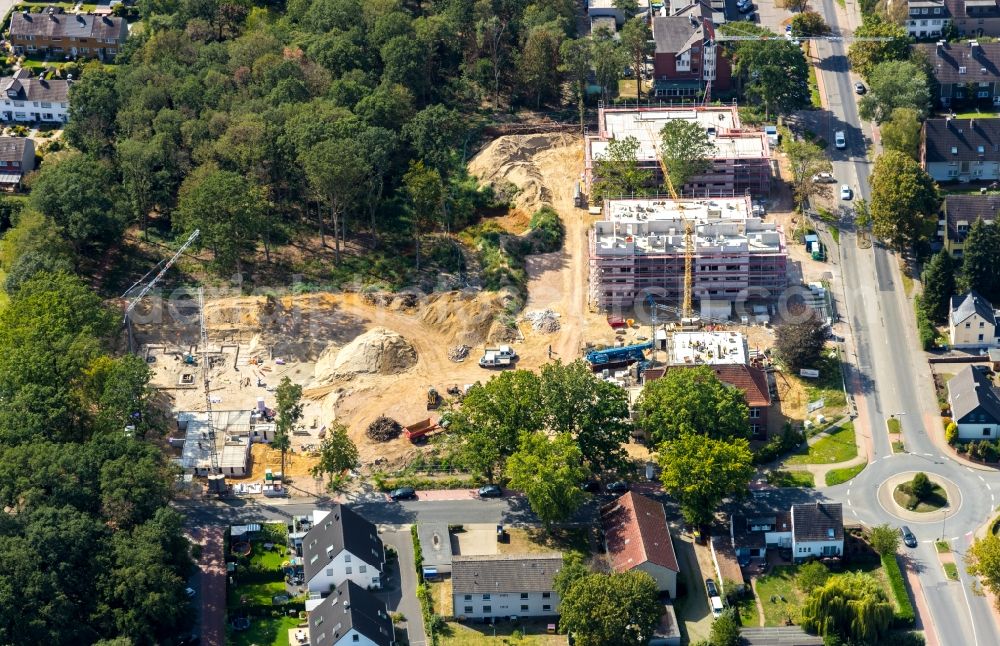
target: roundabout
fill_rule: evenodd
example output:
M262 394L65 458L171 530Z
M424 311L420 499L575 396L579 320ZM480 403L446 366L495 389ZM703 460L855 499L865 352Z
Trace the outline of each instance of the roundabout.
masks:
M909 484L918 471L905 471L894 475L882 481L878 486L877 495L879 504L886 513L898 519L912 523L927 523L940 522L944 519L952 517L960 512L963 504L963 498L959 486L951 480L935 473L927 474L933 484L937 485L943 490L945 499L944 504L933 508L919 511L907 509L900 501L901 498L905 499L906 495L900 496L901 491L900 487Z

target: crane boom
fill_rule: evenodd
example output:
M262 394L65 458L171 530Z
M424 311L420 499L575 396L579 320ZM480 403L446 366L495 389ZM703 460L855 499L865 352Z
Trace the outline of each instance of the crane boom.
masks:
M138 304L165 274L181 255L200 235L200 230L195 229L183 244L167 262L151 281L141 290L137 296L130 301L126 308L124 315L125 322L127 322L129 316ZM136 283L126 291L126 294L134 288L138 283Z
M203 286L198 288L200 328L200 336L202 367L202 373L205 397L207 417L208 441L210 445L211 473L215 474L219 473L219 464L215 438L214 419L210 391L210 373L207 330L205 321L204 292Z

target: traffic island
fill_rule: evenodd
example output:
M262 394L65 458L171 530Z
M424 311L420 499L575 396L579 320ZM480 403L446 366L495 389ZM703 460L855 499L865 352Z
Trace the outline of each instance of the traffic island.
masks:
M917 472L911 481L899 483L893 490L893 499L896 504L912 512L925 513L938 511L948 506L948 497L944 487L934 481L922 472Z
M913 503L912 496L907 493L917 472L911 471L894 475L880 484L877 493L878 502L885 512L903 521L916 522L934 522L943 521L958 512L962 504L962 495L957 485L949 479L934 473L926 474L932 486L931 491L937 493L939 497L929 498L925 503L919 503L912 509Z

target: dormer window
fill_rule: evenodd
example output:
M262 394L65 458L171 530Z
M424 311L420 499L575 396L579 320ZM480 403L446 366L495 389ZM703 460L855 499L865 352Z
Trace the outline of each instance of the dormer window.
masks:
M961 74L966 74L967 72L967 67L965 66L960 66L958 69L958 73Z
M7 92L8 96L12 98L16 98L18 92L11 90Z
M952 147L951 148L951 153L957 155L958 153L958 148L954 146Z
M983 145L979 145L978 147L977 145L977 152L981 155L985 153L985 148Z

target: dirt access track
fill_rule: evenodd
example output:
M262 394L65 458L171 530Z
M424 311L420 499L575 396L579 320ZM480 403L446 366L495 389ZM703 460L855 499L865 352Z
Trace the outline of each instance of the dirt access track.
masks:
M206 317L210 346L233 344L244 359L255 357L252 367L231 362L212 368L212 391L215 409L249 409L260 395L273 407L273 388L285 374L305 388L306 408L303 421L309 435L293 439L300 446L316 442L317 428L336 420L347 425L365 463L383 458L394 464L414 451L413 445L403 438L377 444L365 437L365 427L379 415L387 415L406 425L436 414L426 411L426 394L430 387L444 395L448 388L487 380L497 372L478 367L484 346L502 339L503 326L498 322L506 300L504 294L467 289L419 296L346 293L317 293L276 298L263 296L213 298L207 294ZM588 231L595 218L573 204L573 191L584 161L580 136L560 134L506 136L494 141L469 163L485 182L511 181L523 189L516 200L515 212L528 213L547 203L559 212L567 232L563 251L529 257L527 264L529 279L526 311L549 309L558 314L559 330L549 333L535 331L529 322L520 321L518 338L511 342L519 356L516 368L536 369L551 358L570 362L580 357L584 341L610 342L614 338L602 315L587 311ZM378 327L400 336L416 353L412 366L392 374L369 372L333 375L327 368L343 358L335 355L358 337ZM136 335L142 344L158 344L184 353L198 344L197 314L185 324L136 325ZM204 410L204 393L198 388L169 390L176 410ZM461 362L450 361L448 351L459 345L472 346L467 358ZM176 384L176 375L164 373L158 385L167 389ZM267 386L243 383L249 373L260 377ZM165 358L164 371L176 365Z

